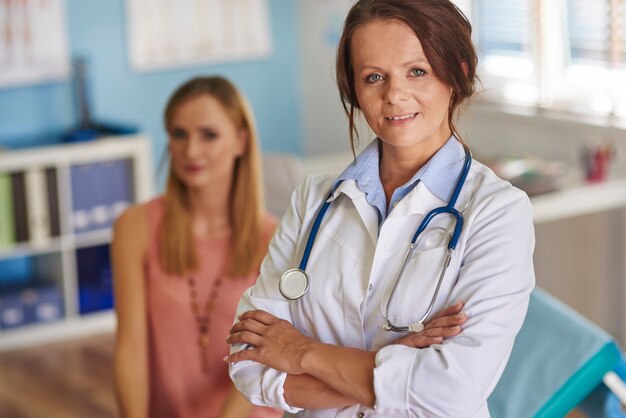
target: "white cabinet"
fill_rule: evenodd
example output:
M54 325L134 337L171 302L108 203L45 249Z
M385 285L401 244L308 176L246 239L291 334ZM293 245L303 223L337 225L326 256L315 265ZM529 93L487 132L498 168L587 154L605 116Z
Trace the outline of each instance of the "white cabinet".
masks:
M113 329L111 274L108 255L112 224L115 218L128 205L149 199L154 193L150 141L145 136L112 137L82 143L66 144L0 152L0 200L5 204L0 204L0 351Z

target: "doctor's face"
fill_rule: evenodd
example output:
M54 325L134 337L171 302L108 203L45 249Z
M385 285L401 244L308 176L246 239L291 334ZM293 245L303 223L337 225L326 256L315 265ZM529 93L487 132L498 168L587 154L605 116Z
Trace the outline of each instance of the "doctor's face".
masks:
M385 145L430 156L445 143L451 134L447 119L452 89L435 76L423 50L420 41L412 30L400 20L377 20L366 24L355 30L351 44L351 56L354 73L355 91L359 106L368 124Z
M169 126L169 147L172 167L179 180L192 190L218 182L230 182L233 174L234 163L236 158L242 155L245 149L246 133L235 124L220 101L212 96L206 94L190 98L181 104L173 113Z

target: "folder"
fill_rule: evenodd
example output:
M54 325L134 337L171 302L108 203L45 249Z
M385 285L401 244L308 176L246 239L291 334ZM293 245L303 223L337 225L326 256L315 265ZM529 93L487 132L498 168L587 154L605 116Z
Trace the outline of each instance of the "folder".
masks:
M25 186L25 179L24 172L15 172L11 174L11 187L13 199L13 207L15 231L15 242L20 243L28 241L30 235L29 230L28 215Z
M30 243L34 246L42 246L46 245L50 238L50 222L48 210L48 198L45 174L42 169L31 169L25 172L25 186L27 203L28 225L30 236Z
M57 169L53 167L48 167L45 171L47 198L50 227L50 236L55 237L59 236L61 232L60 229L60 222L59 201L58 192L57 173Z
M15 231L13 207L13 199L10 173L0 173L0 249L7 248L13 245L15 241Z

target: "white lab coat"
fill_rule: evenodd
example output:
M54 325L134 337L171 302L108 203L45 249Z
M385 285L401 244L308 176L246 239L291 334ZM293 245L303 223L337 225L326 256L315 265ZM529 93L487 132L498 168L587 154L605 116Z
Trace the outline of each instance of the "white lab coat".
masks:
M422 181L393 209L378 231L378 214L352 180L343 181L331 198L333 202L325 216L313 247L307 267L310 283L308 294L296 301L288 301L279 294L279 279L284 271L298 266L315 216L333 181L331 177L311 176L293 193L291 206L283 218L272 241L256 284L242 295L237 315L252 309L262 309L289 321L305 334L325 343L378 351L374 373L375 410L359 405L338 409L301 411L302 417L489 417L487 399L500 377L526 313L529 296L534 284L533 263L534 233L530 201L524 193L494 175L492 171L474 160L456 207L464 214L464 227L434 307L434 313L461 300L469 317L459 336L425 349L390 344L402 335L381 330L387 297L411 238L425 214L431 209L447 204L429 191ZM421 319L433 295L445 246L441 245L413 255L396 292L390 314L398 326ZM286 404L282 393L286 374L249 361L230 365L230 375L238 389L255 404L280 407L292 413L300 411ZM452 228L451 217L439 215L430 225Z

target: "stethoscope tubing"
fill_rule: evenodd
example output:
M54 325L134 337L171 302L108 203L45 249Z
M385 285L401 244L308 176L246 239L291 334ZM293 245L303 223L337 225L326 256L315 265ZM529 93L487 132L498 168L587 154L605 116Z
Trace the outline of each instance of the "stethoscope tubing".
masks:
M385 319L386 323L383 328L388 331L401 332L417 332L423 330L425 321L432 312L446 272L451 260L452 253L459 241L463 226L463 215L454 207L470 170L472 159L471 151L464 144L465 158L463 167L452 194L446 206L436 208L427 213L417 229L404 256L401 268L396 278L385 308ZM448 214L454 217L455 223L454 231L448 243L445 257L433 296L425 313L418 322L405 326L397 326L390 321L389 312L393 297L410 258L416 246L417 239L435 217L442 214ZM306 268L313 245L323 219L332 201L333 190L331 190L319 210L310 231L298 269L290 269L282 275L279 284L279 290L284 297L294 301L304 295L309 288L309 279ZM304 292L294 295L287 294L283 289L284 282L289 273L302 272L301 278L305 281Z

